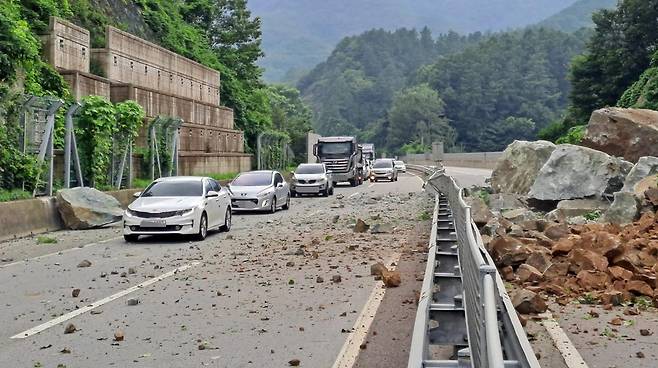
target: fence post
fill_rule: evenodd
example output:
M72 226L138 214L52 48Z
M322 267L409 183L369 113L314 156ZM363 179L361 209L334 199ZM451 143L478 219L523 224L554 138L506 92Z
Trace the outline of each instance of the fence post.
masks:
M73 126L73 116L81 106L79 102L74 102L67 111L65 118L65 140L64 163L64 188L70 188L71 174L71 155L73 147L73 137L74 133Z

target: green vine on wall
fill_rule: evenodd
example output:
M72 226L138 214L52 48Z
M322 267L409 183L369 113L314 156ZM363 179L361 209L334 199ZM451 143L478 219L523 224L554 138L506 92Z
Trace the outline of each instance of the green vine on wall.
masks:
M83 165L83 173L89 183L93 186L107 185L107 175L110 163L112 144L112 138L117 129L116 117L114 107L111 102L99 96L88 96L83 99L83 105L76 116L77 124L76 134L78 138L78 143L80 158Z

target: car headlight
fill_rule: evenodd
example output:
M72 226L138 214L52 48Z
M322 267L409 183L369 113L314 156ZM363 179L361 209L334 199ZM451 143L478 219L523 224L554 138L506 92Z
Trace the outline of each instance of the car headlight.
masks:
M126 209L125 213L131 216L137 216L137 215L136 211L134 211L128 208L129 209Z
M187 216L193 213L194 209L193 207L192 209L188 209L176 211L175 214L177 216Z
M271 189L267 189L262 191L257 194L257 197L265 197L269 195L273 192Z

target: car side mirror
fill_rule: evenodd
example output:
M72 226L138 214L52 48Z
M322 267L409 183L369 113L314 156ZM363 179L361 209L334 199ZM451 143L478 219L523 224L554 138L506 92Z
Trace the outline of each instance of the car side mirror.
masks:
M210 191L206 194L206 198L217 197L219 196L219 193L215 191Z
M278 183L276 186L277 188L281 188L284 187L284 183L282 182Z
M141 196L142 192L140 191L133 193L132 197L133 196L135 198L139 198Z

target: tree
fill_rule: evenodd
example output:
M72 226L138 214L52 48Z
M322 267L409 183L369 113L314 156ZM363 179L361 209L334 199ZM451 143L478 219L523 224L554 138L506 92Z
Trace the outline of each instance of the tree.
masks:
M617 9L600 11L594 14L595 31L587 46L586 54L573 61L571 77L573 87L571 96L570 123L565 125L565 129L572 125L586 122L593 110L615 104L626 90L632 85L649 66L652 54L658 45L658 0L624 0L619 2Z
M272 115L272 124L274 128L287 134L290 139L290 146L295 156L295 163L305 162L306 158L306 135L312 128L312 114L310 108L302 101L299 91L293 87L282 85L273 85L268 87L268 93Z
M388 130L387 145L398 149L407 143L418 142L422 145L430 145L434 141L442 141L446 147L450 147L454 144L455 136L454 129L449 125L444 113L444 104L437 92L433 90L427 85L423 84L404 90L396 94L387 118L390 123Z

